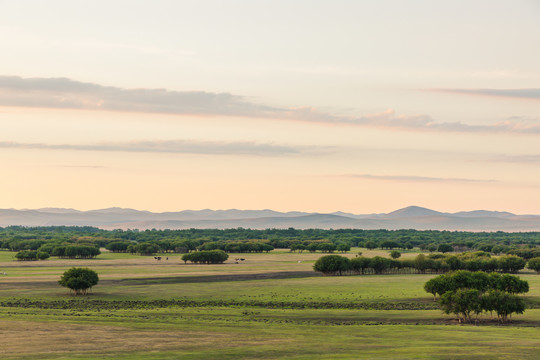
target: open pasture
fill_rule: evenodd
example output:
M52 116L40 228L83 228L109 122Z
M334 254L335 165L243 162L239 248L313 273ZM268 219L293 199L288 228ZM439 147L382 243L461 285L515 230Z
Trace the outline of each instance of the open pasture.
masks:
M10 260L13 253L0 252L0 271L8 273L0 278L0 330L2 334L0 354L1 359L109 358L128 359L251 359L425 358L512 358L533 359L538 357L540 345L540 310L530 309L523 315L515 316L512 324L501 326L488 318L479 326L458 324L451 316L442 314L422 285L434 275L406 274L332 277L312 272L312 265L321 254L274 251L267 254L232 254L224 265L200 265L184 264L178 255L168 255L169 261L134 255L105 253L96 259L82 260L53 259L36 262L18 262ZM72 266L85 266L97 271L101 280L89 297L73 297L56 283L62 273ZM526 297L534 308L540 301L540 276L524 272L521 277L529 281L531 290ZM387 255L386 251L354 250L348 256L354 257L357 251L362 251L366 256ZM233 263L236 257L247 259L239 264Z

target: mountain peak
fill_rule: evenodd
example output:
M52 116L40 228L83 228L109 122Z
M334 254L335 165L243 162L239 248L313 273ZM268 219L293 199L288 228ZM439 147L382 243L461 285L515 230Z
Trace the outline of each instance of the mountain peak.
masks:
M429 209L417 206L410 206L388 213L385 217L412 217L429 216L440 215L443 213Z

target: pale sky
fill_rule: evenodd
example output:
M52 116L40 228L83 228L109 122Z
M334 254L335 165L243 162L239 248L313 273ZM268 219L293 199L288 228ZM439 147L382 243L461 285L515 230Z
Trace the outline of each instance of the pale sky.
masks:
M272 209L280 211L348 212L359 213L388 212L411 204L449 212L481 209L540 215L540 0L469 0L285 1L269 0L117 1L0 0L0 162L2 170L0 208L68 207L84 210L116 206L155 211L177 211L187 209Z

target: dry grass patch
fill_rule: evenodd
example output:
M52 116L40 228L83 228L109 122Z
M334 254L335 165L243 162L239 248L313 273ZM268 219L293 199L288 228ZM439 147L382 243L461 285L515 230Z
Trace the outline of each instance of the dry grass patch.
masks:
M170 329L165 330L147 329L138 329L118 326L77 324L55 322L3 321L0 324L1 341L0 358L7 358L26 357L34 355L51 355L76 354L80 355L125 353L134 352L161 351L178 350L187 351L199 349L203 347L229 348L240 346L247 346L267 343L268 339L252 337L244 338L234 334L215 332L185 331ZM275 343L282 341L274 339Z

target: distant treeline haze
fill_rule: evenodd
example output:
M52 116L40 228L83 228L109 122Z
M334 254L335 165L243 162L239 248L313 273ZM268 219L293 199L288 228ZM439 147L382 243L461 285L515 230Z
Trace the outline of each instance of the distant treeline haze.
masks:
M277 248L301 252L305 251L329 253L350 251L350 247L362 247L370 249L401 249L405 251L415 248L428 252L449 252L482 251L495 254L512 254L528 259L540 256L540 232L515 233L497 232L469 232L398 230L371 230L349 229L328 230L316 229L300 230L291 228L287 229L276 229L256 230L239 228L222 230L213 229L161 230L117 230L109 231L91 227L71 227L67 226L35 227L12 226L0 229L0 248L12 251L30 250L66 258L87 258L99 255L99 248L104 247L113 252L125 252L147 255L162 252L187 253L200 250L222 250L230 253L267 252Z

